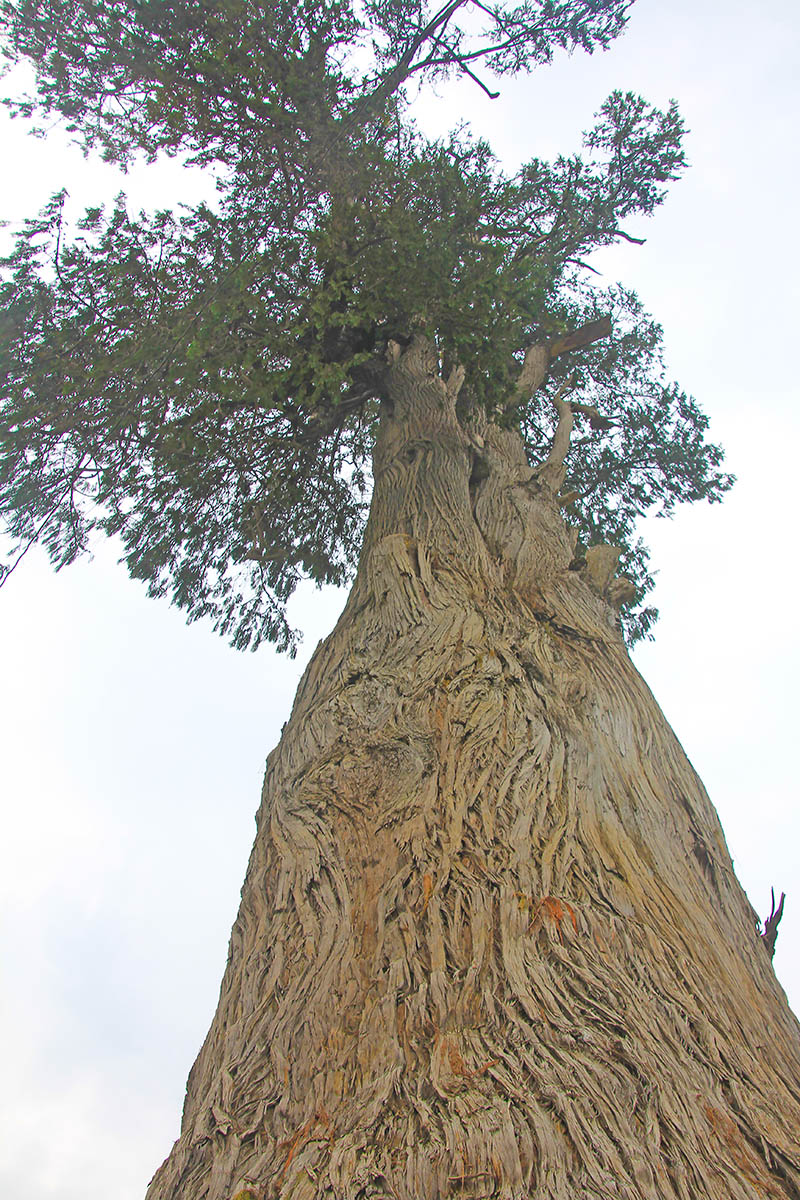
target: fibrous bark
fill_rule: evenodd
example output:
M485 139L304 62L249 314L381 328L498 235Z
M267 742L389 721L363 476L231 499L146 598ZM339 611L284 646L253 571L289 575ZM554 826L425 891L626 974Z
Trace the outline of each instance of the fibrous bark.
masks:
M552 461L532 470L517 434L486 421L464 429L455 415L456 379L445 385L429 345L417 338L393 362L375 453L375 489L359 571L344 614L309 663L281 742L269 758L258 827L215 1019L189 1079L181 1137L149 1188L148 1200L494 1197L546 1200L785 1200L800 1197L800 1027L788 1009L704 789L625 649L614 608L613 551L574 571L572 540L558 508L559 472Z

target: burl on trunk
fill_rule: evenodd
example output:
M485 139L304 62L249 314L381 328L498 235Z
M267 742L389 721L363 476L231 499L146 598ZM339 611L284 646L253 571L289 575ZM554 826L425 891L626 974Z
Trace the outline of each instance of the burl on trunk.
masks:
M456 414L458 374L443 382L431 346L417 337L403 350L395 346L374 460L375 493L356 581L338 627L318 648L305 674L281 742L269 758L255 841L214 1022L190 1076L181 1136L150 1187L148 1200L494 1197L546 1200L743 1200L800 1198L800 1028L787 1007L705 790L624 648L615 608L626 582L613 579L614 551L598 547L579 570L557 500L570 415L565 401L549 460L532 470L517 434L485 420L464 426ZM546 366L533 355L525 368L531 389Z

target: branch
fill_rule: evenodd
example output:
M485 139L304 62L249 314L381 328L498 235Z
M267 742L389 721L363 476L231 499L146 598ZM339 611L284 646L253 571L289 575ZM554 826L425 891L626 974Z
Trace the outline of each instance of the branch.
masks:
M554 490L558 490L563 484L565 476L564 464L569 449L570 439L574 423L573 406L563 398L574 386L576 376L572 375L563 382L552 399L558 415L558 420L550 451L541 473L552 485Z
M547 376L550 360L547 343L536 343L526 350L524 362L508 407L512 407L525 403L543 384Z
M469 67L463 62L459 62L459 69L476 83L490 99L497 99L500 95L500 91L491 91Z
M621 238L632 244L641 245L645 244L647 239L643 238L638 238L628 234L621 230L616 228L610 231L614 237Z
M573 401L572 406L573 411L587 418L590 426L592 430L608 429L615 425L615 421L598 410L596 406L592 405L585 405Z
M456 11L465 4L468 0L451 0L432 16L428 23L412 38L401 57L380 79L372 91L358 100L343 121L348 129L364 120L372 111L397 90L411 73L413 61L421 47L439 30L445 28Z
M772 909L769 917L764 924L764 929L761 937L764 944L769 951L771 957L774 957L778 928L783 915L785 897L785 893L781 893L781 898L777 910L775 907L775 896L774 889L771 889Z
M550 360L570 351L582 348L604 338L611 336L612 332L611 320L607 315L598 319L589 322L570 333L550 340L547 345Z
M528 348L512 397L507 407L512 407L526 402L542 385L546 379L551 361L562 354L584 347L611 335L612 327L610 318L606 316L587 323L572 332L544 342L536 343Z
M479 48L470 52L460 53L453 48L448 47L448 54L444 57L434 57L433 51L426 59L420 61L410 69L409 74L432 67L455 65L462 65L467 62L472 62L516 45L525 38L523 34L516 34L501 42Z
M504 33L510 34L510 30L498 13L493 11L478 0L471 0L472 6L479 9L489 16Z
M588 263L581 259L575 258L565 258L565 263L578 266L583 269L585 269L594 274L602 277L603 273L597 269L593 267Z

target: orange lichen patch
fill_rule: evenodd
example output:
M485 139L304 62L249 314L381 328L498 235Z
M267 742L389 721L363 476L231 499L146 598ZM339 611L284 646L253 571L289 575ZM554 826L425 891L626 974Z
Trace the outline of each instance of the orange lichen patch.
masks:
M281 1143L285 1146L288 1144L288 1154L277 1181L279 1187L280 1186L293 1159L299 1144L305 1139L312 1129L315 1122L315 1118L310 1118L295 1134L288 1142Z
M563 937L561 927L564 920L569 916L575 933L577 934L577 922L575 912L571 905L564 900L553 896L544 896L534 907L529 928L529 933L540 924L545 916L551 919L556 925L559 940L563 945Z
M433 878L431 874L427 873L423 875L423 892L424 902L420 914L420 916L424 915L429 903L433 889Z
M289 1167L298 1149L309 1137L317 1122L322 1122L328 1131L329 1138L332 1142L334 1136L333 1127L329 1116L324 1108L320 1108L293 1136L281 1145L289 1147L287 1157L277 1181L278 1188L280 1187L285 1177Z
M477 1080L501 1060L490 1059L474 1069L470 1068L464 1060L456 1034L450 1033L443 1035L437 1031L435 1037L435 1044L431 1061L431 1067L434 1086L443 1093L450 1094L461 1091Z
M454 1041L447 1039L447 1051L449 1067L453 1074L465 1077L469 1077L470 1073L465 1064L462 1056L458 1047Z
M595 930L593 934L593 940L598 949L603 956L607 956L608 952L608 947L599 930Z
M317 1111L317 1120L321 1122L324 1125L328 1132L329 1139L332 1141L334 1136L333 1124L330 1117L324 1107L320 1107Z
M733 1119L726 1113L707 1103L704 1107L705 1115L721 1142L725 1145L736 1167L759 1195L778 1200L783 1200L785 1193L776 1189L769 1178L759 1158L755 1155Z
M447 717L447 701L446 697L442 697L437 702L433 711L433 719L436 732L440 734L444 732L448 722Z
M432 1083L439 1095L445 1098L463 1091L469 1086L474 1074L465 1063L458 1042L458 1035L450 1033L442 1035L437 1032L430 1065Z

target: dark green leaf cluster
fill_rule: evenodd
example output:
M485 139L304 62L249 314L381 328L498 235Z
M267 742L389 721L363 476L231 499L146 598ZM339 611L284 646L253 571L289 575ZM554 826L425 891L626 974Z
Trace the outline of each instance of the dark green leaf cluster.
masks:
M628 292L598 292L581 280L591 251L626 235L620 223L653 210L684 163L676 107L660 113L635 96L616 93L603 106L579 156L531 162L512 178L502 173L486 145L459 134L434 143L414 130L403 88L410 78L482 69L498 75L547 60L555 48L604 46L622 25L625 5L609 0L472 5L456 0L435 11L419 0L378 0L356 6L337 0L173 4L170 0L5 0L0 9L9 57L35 63L39 91L20 111L64 116L82 143L124 163L136 153L181 152L214 166L215 203L134 218L121 196L110 211L91 210L70 231L62 193L23 230L6 264L0 304L0 507L21 555L33 540L43 541L58 566L73 560L97 530L121 537L130 572L198 617L207 616L240 647L268 639L292 646L284 605L300 577L340 583L357 559L374 422L385 390L386 345L421 329L437 342L444 370L464 367L463 408L507 409L526 346L612 310L618 335L580 353L580 398L616 421L603 436L581 429L569 458L570 513L585 543L618 542L643 596L650 579L634 530L637 515L687 499L718 498L729 484L695 403L663 380L658 331ZM544 391L504 418L519 422L533 454L545 452L553 406ZM648 610L628 619L630 632L643 631ZM553 370L554 387L574 363Z
M0 7L0 26L6 37L5 56L11 61L30 61L37 70L36 94L25 100L6 101L14 113L63 117L84 147L100 149L105 158L125 163L140 149L152 158L160 151L189 151L201 161L244 164L250 155L248 140L269 148L271 158L311 125L311 110L328 105L333 115L352 89L331 63L331 51L350 46L361 30L349 0L275 0L258 4L245 0L31 0L5 0Z
M605 47L622 29L629 0L525 0L520 4L450 0L438 7L422 0L67 0L1 0L0 31L6 37L6 58L31 62L37 70L36 95L10 106L22 115L64 116L84 146L100 148L105 156L126 163L134 152L189 151L201 161L224 163L247 173L257 169L265 176L284 165L301 173L335 145L337 152L367 126L377 133L387 107L405 81L486 69L493 74L513 72L549 61L556 49Z
M303 573L320 582L342 582L357 550L362 508L359 468L370 448L366 421L321 429L291 406L294 336L281 340L280 322L294 312L256 255L244 256L221 218L203 207L179 220L163 212L150 221L131 221L121 199L107 218L97 210L81 221L81 235L65 247L60 242L63 197L57 197L38 221L30 222L8 264L10 275L2 287L3 324L0 375L4 394L0 494L12 535L24 546L31 539L44 541L58 566L68 563L85 547L93 528L122 537L131 574L147 581L153 594L169 593L193 617L208 616L239 645L248 644L255 632L288 647L292 639L283 614L284 603ZM286 247L286 274L297 268L292 247ZM274 333L272 355L263 354L263 336ZM311 392L324 383L314 377Z

